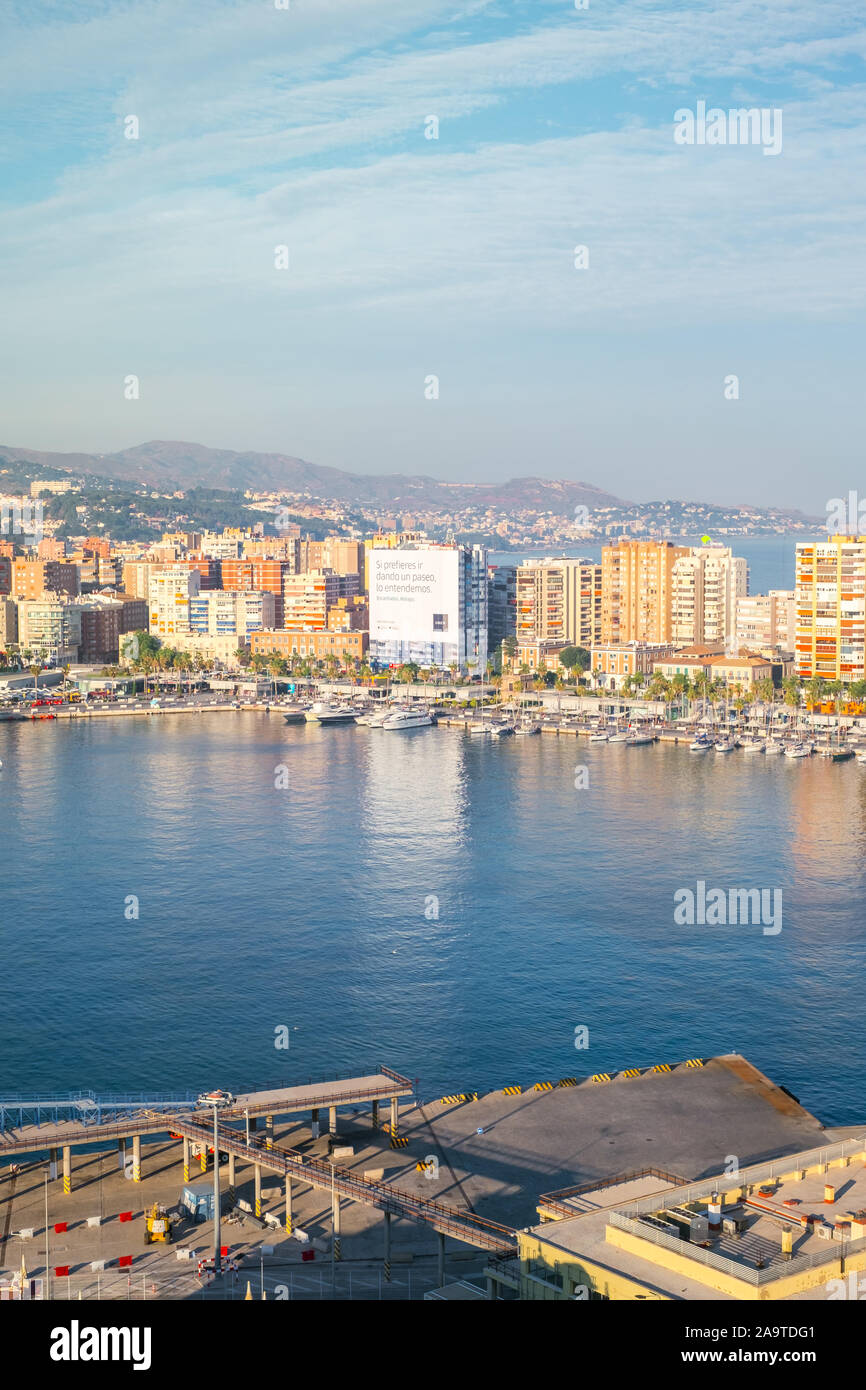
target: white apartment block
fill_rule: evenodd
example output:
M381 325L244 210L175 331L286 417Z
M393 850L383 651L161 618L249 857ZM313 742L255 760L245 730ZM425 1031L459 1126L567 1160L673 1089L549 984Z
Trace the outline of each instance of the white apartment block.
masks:
M738 598L736 610L736 646L757 651L776 648L792 652L795 638L795 598L793 590L773 590L767 594Z
M722 642L732 647L735 643L737 602L748 594L748 567L745 558L734 556L729 547L692 547L688 554L675 560L672 571L671 592L671 639L678 643Z
M212 636L235 635L245 642L251 632L274 628L275 618L275 595L269 592L242 590L212 590L200 592L197 596L189 598L189 627L191 633Z
M149 582L149 630L152 635L167 638L182 635L190 632L190 600L200 595L200 576L198 571L184 566L168 566L151 575Z

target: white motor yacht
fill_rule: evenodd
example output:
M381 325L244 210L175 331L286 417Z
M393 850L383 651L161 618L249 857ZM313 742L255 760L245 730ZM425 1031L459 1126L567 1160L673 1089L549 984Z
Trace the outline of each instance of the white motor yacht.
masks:
M593 731L589 737L589 742L594 743L609 742L609 737L607 733L602 731Z
M402 709L394 712L385 719L381 726L385 730L406 730L433 726L433 718L427 710L422 709L406 710Z
M345 706L332 705L321 701L316 701L305 713L306 722L317 722L321 724L342 724L355 723L356 717L355 711L351 707Z
M626 741L629 746L638 746L651 744L655 741L651 734L641 731L635 730L630 733Z

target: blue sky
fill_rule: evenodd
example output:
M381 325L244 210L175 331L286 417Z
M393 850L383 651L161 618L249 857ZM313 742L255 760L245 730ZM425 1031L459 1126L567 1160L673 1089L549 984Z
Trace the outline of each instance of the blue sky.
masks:
M866 17L847 1L737 0L722 4L594 0L581 12L568 0L296 0L286 12L267 0L35 0L5 9L0 249L5 354L0 397L3 442L37 448L103 452L156 438L284 452L355 471L416 472L483 481L530 473L583 479L637 500L672 496L797 506L823 513L828 497L863 489L864 143ZM783 110L783 152L770 159L757 147L680 147L673 142L673 113L698 102ZM274 246L289 246L289 271L274 269ZM140 399L124 400L123 379L139 376ZM739 376L739 400L725 400L724 378ZM574 269L574 246L589 247L589 268ZM124 138L126 116L139 117L139 140ZM439 400L425 400L424 379L437 375ZM429 115L439 118L439 139L424 139Z

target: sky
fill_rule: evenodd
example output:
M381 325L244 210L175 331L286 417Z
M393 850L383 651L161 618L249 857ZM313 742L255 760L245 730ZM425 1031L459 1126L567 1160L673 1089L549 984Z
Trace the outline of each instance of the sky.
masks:
M866 11L847 0L696 0L692 3L575 0L287 0L119 0L8 0L0 19L4 73L0 106L0 297L3 318L0 441L44 450L108 452L153 439L192 440L215 447L282 452L351 471L424 473L465 482L538 475L585 480L627 499L679 498L786 506L823 514L828 499L865 486L862 449ZM724 112L744 107L781 112L779 153L755 144L678 143L674 132L701 101Z

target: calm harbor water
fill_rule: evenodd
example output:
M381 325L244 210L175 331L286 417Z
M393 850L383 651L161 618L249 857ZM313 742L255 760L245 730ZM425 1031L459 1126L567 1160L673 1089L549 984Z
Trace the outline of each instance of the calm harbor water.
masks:
M423 1096L741 1050L829 1123L863 1117L866 1034L864 1027L866 767L785 758L696 756L673 746L630 748L543 737L487 743L443 727L399 735L361 727L286 726L278 715L235 714L0 725L0 841L4 849L0 915L4 983L0 1035L0 1091L167 1089L301 1079L385 1062L419 1079ZM673 892L699 880L711 887L783 889L783 929L766 936L760 926L675 926ZM275 1028L289 1028L290 1050L274 1049ZM124 918L128 895L139 897L139 919ZM573 1047L579 1026L589 1028L589 1050ZM589 787L575 789L577 764L588 767Z

